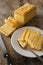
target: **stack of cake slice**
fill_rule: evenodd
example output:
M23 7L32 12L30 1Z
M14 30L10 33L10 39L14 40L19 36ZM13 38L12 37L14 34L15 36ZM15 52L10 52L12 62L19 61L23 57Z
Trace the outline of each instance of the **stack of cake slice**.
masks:
M43 38L40 34L41 33L35 30L29 29L29 28L25 30L24 31L20 39L18 39L18 41L21 46L21 47L25 48L27 46L34 49L39 50L40 50L42 46Z

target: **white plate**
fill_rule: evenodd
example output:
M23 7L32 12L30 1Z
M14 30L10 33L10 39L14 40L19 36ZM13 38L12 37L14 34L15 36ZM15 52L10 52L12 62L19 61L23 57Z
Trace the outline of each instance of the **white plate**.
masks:
M23 27L16 30L13 34L11 38L11 44L14 50L18 53L24 56L29 57L34 57L32 58L36 57L28 48L28 50L21 48L17 41L18 37L19 39L22 33L23 33L24 29L29 28L33 29L34 30L38 30L42 36L43 34L43 30L40 29L35 27L30 26L28 27ZM42 56L43 54L43 48L41 51L37 51L33 50L34 52L40 56Z

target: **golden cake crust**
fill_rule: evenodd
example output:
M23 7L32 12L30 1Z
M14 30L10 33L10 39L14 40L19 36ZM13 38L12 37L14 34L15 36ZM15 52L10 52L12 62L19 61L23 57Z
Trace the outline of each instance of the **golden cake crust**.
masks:
M16 13L20 15L24 15L28 12L34 9L36 9L36 6L29 3L26 3L26 4L14 11L14 13Z

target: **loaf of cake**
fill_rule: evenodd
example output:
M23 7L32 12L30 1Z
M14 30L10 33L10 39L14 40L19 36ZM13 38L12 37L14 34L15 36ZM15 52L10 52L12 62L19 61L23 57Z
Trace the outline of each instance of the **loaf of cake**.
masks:
M36 6L29 3L27 3L25 4L16 10L14 12L14 17L16 20L21 22L22 24L23 22L23 25L33 18L36 14Z
M2 32L4 35L9 36L10 34L12 34L13 31L15 31L17 28L22 27L25 24L30 20L36 15L36 6L29 3L24 4L23 6L21 6L21 7L14 11L14 17L12 17L10 16L7 19L6 18L4 22L6 23L0 27L0 32ZM22 38L26 35L23 34L23 37ZM24 32L25 33L25 32Z

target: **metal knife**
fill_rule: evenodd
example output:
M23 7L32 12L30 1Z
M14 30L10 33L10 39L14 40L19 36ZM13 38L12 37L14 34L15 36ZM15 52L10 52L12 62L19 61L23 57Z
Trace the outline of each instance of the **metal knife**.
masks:
M30 51L40 60L43 64L43 58L37 54L30 48Z
M12 65L12 63L10 59L9 55L5 46L4 43L2 36L0 34L0 45L2 49L4 57L6 58L8 65Z

